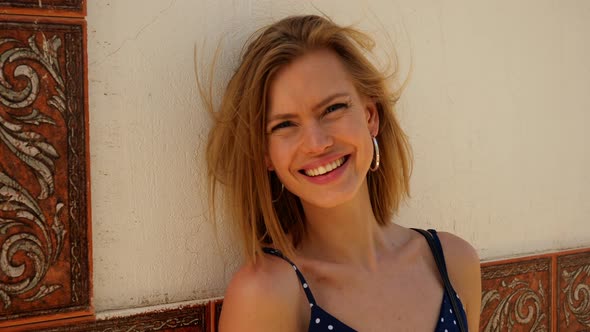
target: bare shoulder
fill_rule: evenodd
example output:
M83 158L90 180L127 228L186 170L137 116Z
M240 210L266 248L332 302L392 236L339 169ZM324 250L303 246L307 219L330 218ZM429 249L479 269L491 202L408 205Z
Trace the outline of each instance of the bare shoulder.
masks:
M481 279L480 260L477 252L471 244L458 236L445 232L438 232L443 250L448 273L453 287L459 295L466 309L470 330L475 329L473 327L479 325L479 319L481 303Z
M236 272L229 284L225 294L219 326L219 332L248 331L296 331L299 327L300 321L298 311L300 300L300 292L298 279L291 265L279 258L267 255L259 258L256 263L247 263Z
M458 260L459 265L463 264L476 263L479 267L479 257L474 247L468 242L460 237L448 232L437 232L438 235L444 250L445 258L452 255L452 257Z

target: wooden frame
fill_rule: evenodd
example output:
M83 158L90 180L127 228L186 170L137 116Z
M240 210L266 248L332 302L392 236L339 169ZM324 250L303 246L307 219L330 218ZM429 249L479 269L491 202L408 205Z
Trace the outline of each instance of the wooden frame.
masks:
M83 19L38 17L14 15L0 15L0 61L3 66L0 117L0 153L4 156L0 162L0 187L4 194L0 201L0 287L0 327L62 318L92 315L92 272L89 163L86 38L86 24Z

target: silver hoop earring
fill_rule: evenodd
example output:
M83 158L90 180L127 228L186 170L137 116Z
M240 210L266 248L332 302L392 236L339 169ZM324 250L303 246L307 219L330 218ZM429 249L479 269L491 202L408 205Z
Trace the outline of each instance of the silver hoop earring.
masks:
M373 173L374 172L379 168L380 164L380 155L379 148L377 140L375 136L373 136L372 139L374 147L374 165L372 160L370 169Z
M272 203L274 203L278 202L282 195L284 190L284 184L281 183L281 190L277 198L273 200L272 199Z

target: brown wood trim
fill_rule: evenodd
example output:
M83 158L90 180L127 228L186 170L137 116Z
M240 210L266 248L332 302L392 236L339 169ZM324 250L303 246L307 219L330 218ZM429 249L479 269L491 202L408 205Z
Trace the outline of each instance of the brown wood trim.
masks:
M40 24L73 24L84 25L84 32L86 32L85 26L86 22L84 18L78 17L66 17L58 16L60 17L42 16L32 17L25 14L19 13L9 14L11 13L6 13L0 8L0 21L23 22L30 22L34 21ZM83 45L86 46L86 44Z
M552 287L551 310L551 331L557 331L558 321L557 309L558 303L558 283L559 285L557 273L558 268L557 263L557 256L555 253L552 257L551 267L552 269L551 273L552 283Z
M35 329L54 327L64 322L68 322L68 324L77 324L96 320L92 311L82 312L78 311L70 314L61 314L33 317L8 321L0 324L0 331L9 331L18 332L31 331Z
M209 304L210 316L209 323L210 325L207 330L209 332L216 332L218 331L219 319L223 302L223 299L218 299L216 300L212 300Z
M86 208L87 214L86 218L87 222L86 227L87 237L86 239L87 243L88 269L89 277L87 281L88 283L88 298L89 311L94 313L94 280L93 249L92 214L91 183L91 171L90 148L90 135L89 124L90 120L89 109L88 68L88 41L87 24L86 20L82 20L81 23L83 36L82 41L83 80L84 108L84 116L86 120L84 123L84 130L86 134L85 141L85 147L86 153L85 157L86 177L86 182L85 186L86 192L87 204ZM86 4L86 0L83 0L84 10L85 12Z
M553 253L543 253L545 254L541 254L522 256L505 259L501 259L489 261L485 261L480 264L482 268L490 266L501 265L516 263L525 260L530 260L542 258L549 258L553 256Z
M87 14L87 0L79 0L78 3L74 3L68 4L62 1L62 4L55 4L45 5L45 8L38 8L38 5L34 5L30 3L24 3L17 1L12 1L0 0L0 14L19 15L37 16L60 17L75 17L84 18Z
M514 257L506 259L496 259L488 261L481 261L481 267L485 267L494 265L507 264L517 262L524 260L528 260L540 258L543 258L566 255L579 253L586 252L590 251L590 247L582 247L584 248L569 249L561 251L553 251L545 253L529 255Z
M206 332L214 332L216 331L215 326L215 306L214 301L212 301L208 303L207 308L207 321Z
M93 317L87 318L82 318L64 319L56 321L16 326L10 329L15 332L26 331L61 332L65 331L74 332L92 332L155 331L183 331L206 332L208 326L210 326L208 318L210 303L186 306L173 309L156 311L121 317L115 317L97 320Z

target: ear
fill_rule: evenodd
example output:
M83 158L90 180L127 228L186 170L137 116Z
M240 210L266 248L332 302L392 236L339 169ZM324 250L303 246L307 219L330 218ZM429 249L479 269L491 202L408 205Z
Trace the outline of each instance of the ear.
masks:
M379 114L377 104L375 100L371 98L366 98L365 105L365 109L368 129L373 137L377 136L379 131Z

